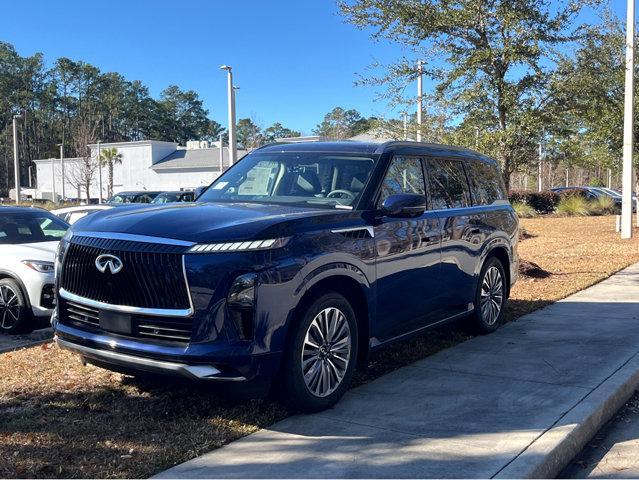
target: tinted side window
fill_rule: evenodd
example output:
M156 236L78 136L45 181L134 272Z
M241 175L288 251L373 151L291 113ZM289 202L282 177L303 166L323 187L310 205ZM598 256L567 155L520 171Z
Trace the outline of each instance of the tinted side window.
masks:
M427 163L428 167L428 177L433 209L460 208L470 206L470 194L467 181L462 162L455 160L429 159Z
M481 161L472 161L467 165L469 168L469 173L474 202L477 205L487 205L491 204L495 201L505 199L499 172L496 166L490 165Z
M380 204L388 197L395 194L409 193L425 195L425 185L421 161L420 158L396 156L392 160L381 188Z

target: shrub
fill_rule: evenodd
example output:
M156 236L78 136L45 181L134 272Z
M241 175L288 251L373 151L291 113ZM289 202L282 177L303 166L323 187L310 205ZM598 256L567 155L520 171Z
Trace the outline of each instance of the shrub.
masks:
M517 201L512 203L512 207L519 218L529 218L533 217L537 215L537 213L531 206L527 204L522 202Z
M557 193L549 191L536 192L523 190L514 190L509 193L509 199L511 203L524 203L530 206L538 213L553 213L559 202L560 198Z
M569 216L588 216L591 212L589 202L583 197L579 195L567 195L562 198L558 205L557 210L558 213Z
M560 199L567 198L567 197L576 196L581 197L585 199L587 198L587 191L583 189L576 188L573 188L569 189L561 190L558 195L559 195Z
M591 213L597 215L604 215L617 213L618 208L616 204L612 198L606 195L601 195L591 202L590 206L591 208Z

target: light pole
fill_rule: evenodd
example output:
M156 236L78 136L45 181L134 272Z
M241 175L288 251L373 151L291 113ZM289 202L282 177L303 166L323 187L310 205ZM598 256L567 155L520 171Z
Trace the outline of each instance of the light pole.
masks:
M57 203L57 198L55 184L55 160L52 156L51 161L51 166L52 186L52 202Z
M478 149L479 143L479 127L477 126L475 126L475 148Z
M229 164L231 165L236 162L237 148L235 126L235 98L232 73L232 67L227 65L222 65L220 68L227 71L228 105L228 115L229 149Z
M59 145L60 151L61 172L61 176L62 182L61 189L62 201L64 202L66 197L65 190L65 173L64 152L64 143L57 144Z
M538 192L542 192L542 157L543 153L542 148L542 143L540 140L539 144L538 161Z
M219 156L220 172L220 176L222 173L224 168L223 161L223 135L224 134L220 133L219 138L220 149Z
M621 239L628 239L632 238L632 201L633 179L633 134L634 120L633 116L634 78L634 48L635 0L627 0L626 53L625 80L624 123L623 158L622 191L621 234Z
M21 114L13 115L13 136L14 158L14 179L15 185L16 205L19 205L20 201L20 168L18 156L18 150L17 127L17 119L22 118Z
M419 143L422 139L422 109L423 87L423 61L419 60L417 64L418 69L417 90L417 126L416 139Z

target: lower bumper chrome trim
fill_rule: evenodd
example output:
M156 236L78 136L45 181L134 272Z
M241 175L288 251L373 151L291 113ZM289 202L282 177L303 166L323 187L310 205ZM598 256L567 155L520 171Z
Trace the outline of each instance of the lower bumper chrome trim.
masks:
M56 341L59 347L81 355L86 360L90 363L93 360L110 364L154 373L167 374L176 374L187 378L201 380L230 381L245 381L245 377L229 377L223 376L221 371L211 365L192 365L174 362L155 360L112 351L97 349L81 345L56 337Z

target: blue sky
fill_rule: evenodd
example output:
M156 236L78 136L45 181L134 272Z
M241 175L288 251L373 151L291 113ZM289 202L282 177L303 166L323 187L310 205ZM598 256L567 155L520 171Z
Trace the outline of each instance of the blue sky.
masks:
M325 113L335 106L358 109L364 115L388 115L389 111L383 102L375 101L377 91L373 88L353 86L357 73L364 73L367 66L374 62L389 63L407 53L400 46L386 42L373 42L367 33L345 23L339 15L334 0L117 0L101 1L75 0L24 0L4 3L0 39L13 44L22 56L42 51L48 64L63 56L93 64L103 71L117 71L130 80L142 80L154 97L170 84L197 91L213 118L226 126L226 76L218 67L226 63L234 67L235 83L241 87L237 95L238 118L252 117L264 128L276 121L309 135ZM613 0L614 11L624 16L623 1Z

